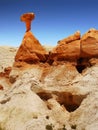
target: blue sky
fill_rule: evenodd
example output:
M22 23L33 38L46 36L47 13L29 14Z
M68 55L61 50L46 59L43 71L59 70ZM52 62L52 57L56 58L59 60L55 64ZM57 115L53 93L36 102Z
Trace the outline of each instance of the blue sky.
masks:
M26 28L25 30L25 25L24 23L20 21L20 17L23 13L30 12L34 12L35 14L35 18L33 22L32 23L32 31L35 36L40 42L42 44L52 45L56 45L58 40L62 39L72 34L78 30L83 34L91 28L95 28L98 29L98 0L0 0L0 46L3 45L14 46L18 46L21 44Z

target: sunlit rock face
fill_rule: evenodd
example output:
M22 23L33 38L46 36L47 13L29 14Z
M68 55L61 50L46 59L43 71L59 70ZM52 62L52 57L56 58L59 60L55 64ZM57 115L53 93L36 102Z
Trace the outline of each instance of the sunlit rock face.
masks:
M35 18L35 14L33 13L26 13L22 15L21 15L20 19L23 23L24 21L26 25L26 32L30 31L31 29L31 23L34 18Z
M94 57L98 57L98 30L94 29L90 29L89 31L82 36L81 41L81 57L84 57L87 58L85 57L89 58Z
M31 64L32 63L36 63L42 61L40 62L45 62L46 60L46 56L45 58L46 51L45 50L40 43L34 36L32 33L33 32L28 31L30 32L26 32L21 45L20 46L18 51L17 52L16 57L15 55L15 60L16 62L21 61L23 61Z
M98 57L98 30L94 29L91 29L81 37L80 34L81 33L77 31L76 33L70 36L59 41L57 46L52 50L50 57L51 60L63 61L66 60L74 60L74 61L80 58L87 58Z
M10 48L4 49L0 48L0 61L4 59L4 63L0 62L0 67L1 67L0 72L0 130L61 130L97 130L98 128L98 65L97 36L98 31L94 29L91 29L85 34L81 37L79 31L69 37L59 41L56 47L50 49L50 48L43 47L30 30L31 25L30 22L28 27L26 23L26 27L27 29L22 42L17 52L15 48ZM27 18L27 14L22 16L22 20L32 20L35 15L29 13ZM15 59L12 59L14 55ZM6 58L7 54L9 56ZM10 58L10 63L8 62ZM8 54L4 53L7 52Z
M73 35L68 36L68 37L58 41L58 44L66 43L67 44L74 41L79 40L80 40L81 36L80 31L75 32Z
M33 13L25 13L27 14L23 14L20 18L20 20L26 23L26 32L23 39L21 44L19 48L15 57L15 61L18 66L20 64L17 62L25 62L31 64L33 63L44 62L46 61L46 57L45 54L46 56L46 51L42 45L40 43L35 37L31 31L30 32L31 26L31 21L35 18L35 14Z
M66 38L59 41L57 46L52 50L50 57L51 60L57 60L61 61L68 60L75 60L79 58L80 54L80 33L78 30L76 33Z

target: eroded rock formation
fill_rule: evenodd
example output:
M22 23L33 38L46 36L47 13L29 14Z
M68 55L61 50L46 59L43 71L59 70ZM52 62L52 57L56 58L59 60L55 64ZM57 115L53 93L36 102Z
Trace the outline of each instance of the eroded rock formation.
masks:
M25 62L31 64L33 63L44 62L46 61L46 52L44 48L40 43L35 37L30 30L31 28L31 22L34 18L35 17L34 13L25 13L27 14L23 14L21 17L21 21L22 21L26 22L26 26L27 30L24 36L22 43L19 48L15 57L15 63L16 61L19 66L19 62Z
M90 29L87 33L80 37L80 32L76 32L76 33L60 41L57 46L50 50L44 48L34 36L30 31L30 23L28 28L27 26L27 31L19 48L15 57L15 62L13 67L7 67L12 64L7 64L6 68L2 66L1 67L4 72L0 72L0 130L45 130L71 130L75 129L80 130L98 130L98 53L97 46L98 36L98 31L94 29ZM0 51L1 59L2 61L2 57L6 60L6 56L3 48L3 51ZM13 58L12 53L9 59ZM10 50L14 53L13 49ZM8 59L5 61L8 62Z
M18 62L26 62L32 64L30 63L45 62L46 60L46 56L45 58L46 51L45 50L39 42L34 36L32 33L33 32L28 31L30 32L26 32L21 45L20 46L18 51L17 52L16 56L15 57L15 61Z
M85 58L98 57L98 30L94 29L90 29L89 31L82 36L80 44L81 44L81 56L79 56Z
M80 38L80 34L81 33L77 32L73 35L69 36L69 37L59 41L59 44L53 49L49 58L54 61L56 60L57 61L62 61L67 60L74 61L78 59L82 59L81 58L85 59L89 58L89 59L93 57L98 57L98 30L94 29L90 29L90 30L81 37Z
M70 43L74 41L79 40L80 40L81 34L80 36L80 31L77 31L76 33L70 36L59 41L58 40L58 44L60 44L67 43L65 44Z
M23 62L30 64L39 63L39 62L52 64L53 63L59 61L69 61L81 64L80 62L82 61L82 67L88 66L86 65L85 65L91 58L98 57L98 31L95 29L91 29L85 34L81 37L80 31L78 31L72 35L59 41L56 47L55 47L51 50L48 53L45 49L30 31L31 27L31 22L34 18L35 17L34 13L26 13L21 16L21 21L22 21L26 22L27 32L26 32L21 45L20 46L15 58L15 64L13 65L19 66L23 65L22 61ZM84 62L85 61L87 62Z
M73 41L67 44L65 43L61 43L56 46L52 51L50 57L50 59L55 61L55 60L59 61L70 60L77 60L80 56L80 40L77 40Z
M24 14L20 17L21 22L22 21L25 22L26 26L26 30L27 32L31 30L31 23L32 21L35 17L34 13L26 13Z
M67 61L65 60L72 61L77 61L79 59L89 59L98 57L98 35L98 31L94 29L89 31L80 38L80 33L77 32L73 35L72 36L65 39L61 40L58 45L51 50L52 51L46 52L45 48L40 44L40 43L34 36L31 31L26 32L21 45L17 53L15 58L15 62L24 62L32 64L35 63L44 62L48 62L50 64L54 62L55 61ZM79 37L76 37L77 36Z

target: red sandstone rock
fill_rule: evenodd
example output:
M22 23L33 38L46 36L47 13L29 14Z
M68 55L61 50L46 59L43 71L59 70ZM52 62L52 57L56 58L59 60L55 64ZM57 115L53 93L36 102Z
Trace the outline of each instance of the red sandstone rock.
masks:
M45 55L46 53L45 49L43 48L39 42L34 36L32 33L33 32L28 31L30 32L26 32L21 45L19 48L19 51L18 49L17 53L15 57L15 61L18 62L23 61L29 63L44 62L46 59Z
M26 32L21 45L20 46L15 57L15 62L17 62L19 63L19 67L20 66L20 62L26 62L32 64L30 63L45 62L46 60L46 52L44 48L43 48L39 42L30 31L31 27L31 22L34 18L35 17L34 13L25 13L27 14L23 14L21 17L21 21L24 21L26 24L27 32ZM15 63L14 66L17 64L18 67L18 64L16 63Z
M90 29L87 33L82 36L82 39L79 31L78 31L74 34L70 36L59 41L57 46L48 54L47 53L45 49L43 48L39 42L30 31L31 27L31 22L34 18L35 17L34 13L26 13L21 16L21 21L24 21L26 24L27 32L26 32L21 45L15 57L15 62L14 66L20 67L24 61L24 63L27 63L31 64L33 63L46 62L46 61L51 64L54 62L52 61L61 61L68 60L75 61L80 58L87 58L98 57L98 31L94 29Z
M76 33L70 36L59 41L57 42L60 44L65 43L69 43L76 40L80 40L81 35L80 37L80 31L77 31Z
M90 29L87 33L82 36L81 40L80 44L81 42L81 57L88 58L86 57L90 58L94 57L98 57L98 30L94 29Z
M55 47L51 53L49 58L51 59L49 60L75 60L79 58L80 54L80 40L76 40L76 39L80 39L80 33L78 32L77 31L74 35L70 36L69 37L64 39L59 42L61 44L59 44Z
M32 21L35 17L34 13L25 13L27 14L23 14L20 18L20 20L26 23L26 31L30 31L31 29L31 23Z

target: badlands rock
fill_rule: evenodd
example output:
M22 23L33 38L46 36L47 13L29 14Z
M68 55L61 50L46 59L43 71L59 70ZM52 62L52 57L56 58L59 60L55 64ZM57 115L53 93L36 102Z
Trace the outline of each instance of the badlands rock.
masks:
M76 33L75 35L63 40L53 50L49 52L44 49L39 42L33 35L30 31L26 32L21 45L15 57L15 63L13 64L13 60L13 55L9 65L7 58L3 51L6 51L3 49L0 53L1 55L0 60L5 60L5 65L8 64L5 67L4 65L2 75L0 78L0 130L61 130L74 130L72 129L81 130L98 130L98 57L97 52L98 51L94 48L96 43L97 46L97 30L92 29L85 35L80 40L80 34ZM87 54L85 48L91 45L91 54L89 49ZM92 50L95 50L95 54ZM9 67L13 65L13 67ZM87 43L90 42L91 44ZM90 55L90 57L87 56Z
M71 41L68 44L64 43L58 44L56 48L53 49L49 54L48 58L45 63L44 63L39 60L43 57L38 57L38 64L34 64L34 61L31 62L27 60L24 60L27 55L24 54L30 46L25 48L27 49L23 52L24 57L22 54L15 58L16 63L24 61L24 66L20 67L14 66L10 74L10 77L16 76L17 77L13 83L11 88L7 91L3 90L1 94L0 100L1 104L0 109L0 115L3 115L0 120L1 122L1 128L5 128L8 130L18 130L22 127L22 130L36 130L40 128L40 130L65 130L63 129L71 130L75 129L80 130L97 130L98 124L97 116L98 114L97 110L98 110L97 104L98 92L97 94L98 84L98 58L96 57L93 58L81 57L81 52L80 39ZM20 50L17 54L22 52L23 48ZM25 34L29 34L32 35L30 31ZM25 63L29 64L25 68ZM45 54L45 50L43 50L43 54ZM36 44L34 50L37 48ZM53 61L53 64L49 64ZM28 46L30 42L26 45ZM87 110L89 106L89 111ZM26 40L27 42L28 36ZM32 48L34 47L30 45ZM29 56L31 60L32 58ZM6 97L5 95L6 92Z
M12 86L9 90L3 92L0 96L0 127L1 129L14 130L20 130L18 129L27 130L36 130L40 128L40 130L45 130L49 127L54 128L52 129L56 130L59 128L63 128L66 123L66 127L70 128L69 123L68 125L67 121L69 118L69 112L68 112L55 100L51 97L46 99L44 97L42 100L42 95L41 97L40 92L42 92L43 86L44 84L41 83L39 79L42 72L41 69L34 67L34 68L27 70L26 70L22 73L18 79ZM34 92L34 89L38 89L38 93L36 90ZM43 90L45 92L46 94L46 90ZM67 118L66 120L64 119Z
M80 40L76 40L74 41L73 41L67 44L66 43L58 44L52 51L50 55L50 59L55 61L55 60L59 61L70 60L74 60L74 61L78 59L80 56Z
M98 30L94 29L90 29L87 33L82 36L81 41L81 57L85 57L89 58L94 57L98 57Z
M83 59L87 58L89 59L91 58L98 57L98 30L94 29L90 29L87 33L82 36L82 37L81 39L80 34L81 33L77 32L73 35L69 36L69 37L59 41L58 43L59 43L51 52L49 56L49 60L53 62L54 61L59 61L70 60L70 61L74 60L74 61L80 58L85 58Z
M0 46L0 72L4 72L4 69L8 67L12 67L14 62L14 58L16 54L18 48L14 47L4 46Z
M53 59L53 61L57 60L58 61L71 60L75 60L79 58L80 56L80 33L78 30L76 33L64 39L59 41L58 43L59 43L52 51L49 57L52 62Z
M34 18L35 18L35 14L33 13L27 13L23 14L20 18L21 21L25 22L26 26L26 30L27 32L31 30L31 23Z
M21 45L20 46L18 51L17 52L16 56L15 57L15 61L18 62L26 62L31 64L32 63L41 62L45 62L46 61L46 57L45 56L46 52L44 48L43 48L39 42L34 36L32 33L33 32L28 31L30 32L26 32Z
M80 40L81 35L80 37L80 31L77 31L76 33L70 36L59 41L57 42L60 44L64 43L68 43L72 42L76 40Z
M89 129L94 130L93 127L97 127L98 120L97 119L97 109L98 111L97 105L97 101L98 95L97 91L98 87L98 64L94 64L93 66L88 68L88 67L81 73L78 72L74 65L69 62L61 64L54 66L46 65L42 65L40 66L39 64L26 68L19 73L19 77L18 78L8 90L3 90L1 91L0 100L0 125L1 129L12 130L20 130L18 129L27 130L36 130L40 128L40 130L48 130L49 128L53 130L64 129L70 130L75 129L80 130L84 129L89 130ZM17 68L18 73L20 69L21 68ZM88 112L88 108L89 106L89 110Z
M31 28L31 22L34 18L35 17L34 13L25 13L27 14L23 14L20 19L26 23L26 28L27 30L25 34L21 45L20 46L18 51L15 57L15 62L17 62L13 65L18 66L19 66L23 65L24 64L20 62L25 62L31 64L33 63L44 62L46 61L46 52L44 48L40 43L34 36L30 30Z

